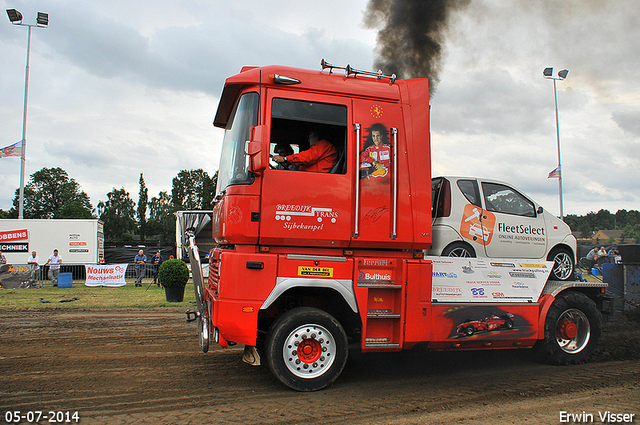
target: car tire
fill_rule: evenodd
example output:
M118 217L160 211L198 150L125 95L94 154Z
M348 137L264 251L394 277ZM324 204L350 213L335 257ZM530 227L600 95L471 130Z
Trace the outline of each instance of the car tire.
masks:
M475 250L469 245L463 242L454 242L445 247L440 256L453 257L475 258L476 256Z
M597 308L595 302L582 293L573 291L565 291L556 297L547 314L544 326L544 339L538 342L535 348L535 359L540 362L555 365L567 365L585 363L596 352L602 338L602 320L601 313Z
M574 279L575 269L574 257L568 249L560 248L554 248L547 257L547 261L553 261L554 263L550 278L554 280L565 281Z

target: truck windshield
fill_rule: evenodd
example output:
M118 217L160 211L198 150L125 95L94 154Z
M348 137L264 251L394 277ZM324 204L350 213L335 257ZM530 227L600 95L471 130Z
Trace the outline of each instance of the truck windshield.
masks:
M249 157L247 154L247 146L250 139L251 126L257 126L259 94L252 91L241 96L232 113L226 128L223 143L217 183L217 193L221 192L231 185L242 184L250 184L254 181L254 177L249 171Z

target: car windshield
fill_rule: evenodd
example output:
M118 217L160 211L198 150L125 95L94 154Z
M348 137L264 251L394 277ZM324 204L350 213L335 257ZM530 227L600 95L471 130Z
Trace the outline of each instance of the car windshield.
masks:
M252 91L241 96L232 114L225 130L219 169L217 187L217 193L221 192L231 185L240 184L250 184L254 181L254 177L249 171L249 157L247 153L247 146L250 139L251 127L257 125L259 95Z

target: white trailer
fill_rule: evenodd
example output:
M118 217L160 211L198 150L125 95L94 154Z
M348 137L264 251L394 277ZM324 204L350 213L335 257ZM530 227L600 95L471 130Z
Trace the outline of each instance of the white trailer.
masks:
M63 260L63 264L94 264L103 262L104 256L104 239L103 222L97 219L0 219L0 251L6 256L8 264L26 264L31 251L37 251L41 264L44 264L55 248L59 253Z

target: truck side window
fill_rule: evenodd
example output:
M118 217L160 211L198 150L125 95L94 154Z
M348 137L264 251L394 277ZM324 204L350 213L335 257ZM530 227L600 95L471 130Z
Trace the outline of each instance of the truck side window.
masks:
M274 98L272 102L271 125L271 144L287 144L298 147L299 152L309 149L308 139L311 130L320 130L324 139L330 142L335 148L337 152L337 159L329 173L346 174L345 146L347 131L347 108L343 105L288 99Z
M481 208L481 204L479 191L476 180L458 180L457 184L459 188L468 201L472 204Z
M535 208L534 204L522 195L509 186L493 183L483 182L482 186L484 194L486 209L490 211L528 217L536 217Z

